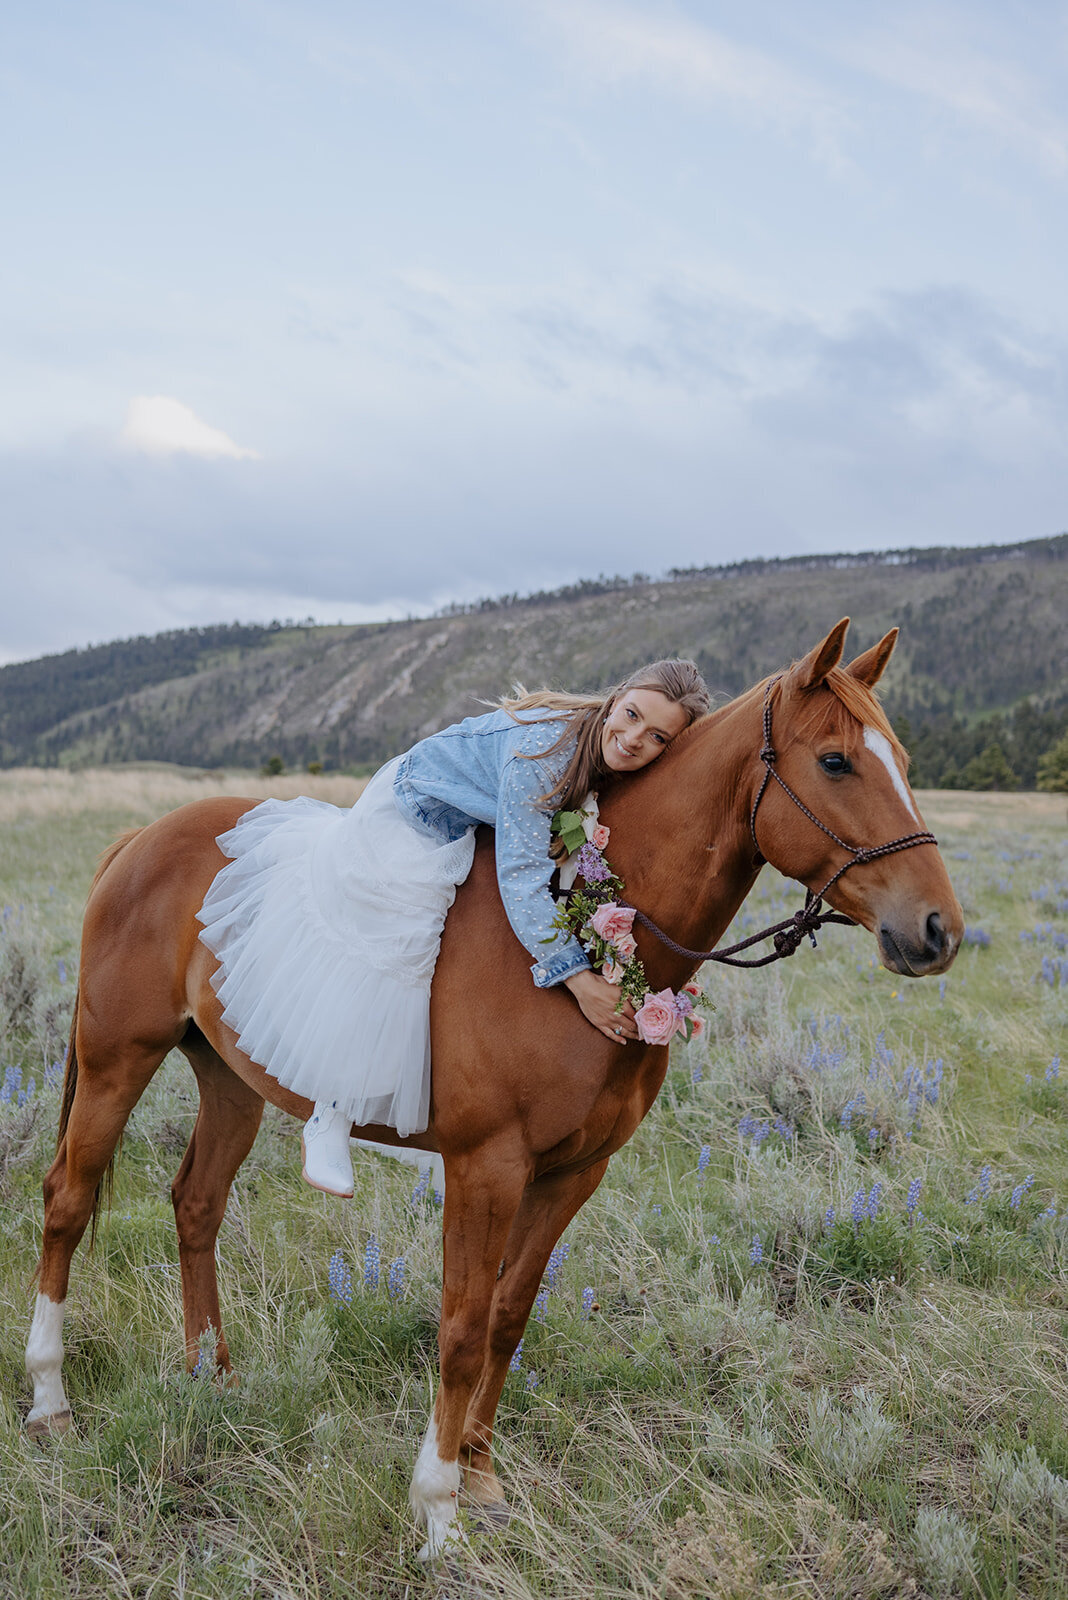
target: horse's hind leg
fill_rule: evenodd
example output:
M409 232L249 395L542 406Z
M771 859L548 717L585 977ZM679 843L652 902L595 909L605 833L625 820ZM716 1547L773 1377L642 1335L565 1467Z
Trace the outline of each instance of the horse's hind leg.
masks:
M180 1046L196 1074L200 1092L200 1107L190 1142L172 1187L182 1280L186 1363L191 1371L199 1357L199 1339L210 1327L216 1334L216 1365L230 1371L229 1350L221 1329L215 1256L215 1244L234 1176L254 1143L263 1113L264 1100L231 1071L202 1034L193 1026Z
M493 1466L491 1451L494 1420L510 1363L524 1331L551 1252L571 1219L599 1185L608 1164L604 1161L582 1172L559 1176L549 1175L529 1184L513 1223L493 1296L481 1373L468 1407L461 1454L467 1497L493 1521L505 1521L508 1515L507 1502Z
M56 1157L44 1181L44 1225L36 1305L26 1352L26 1369L35 1393L26 1426L33 1437L66 1429L71 1418L62 1380L62 1329L72 1256L95 1212L99 1190L131 1111L175 1040L105 1042L97 1036L80 1003L67 1066L66 1093L74 1092L64 1108Z

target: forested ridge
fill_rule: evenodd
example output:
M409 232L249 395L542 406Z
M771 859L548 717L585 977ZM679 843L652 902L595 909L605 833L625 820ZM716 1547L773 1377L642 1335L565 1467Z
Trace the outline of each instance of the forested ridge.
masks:
M919 786L1033 787L1040 758L1068 734L1068 535L1007 546L921 550L744 561L728 566L672 570L665 578L603 576L553 591L499 597L451 607L431 618L358 626L284 622L210 626L74 650L0 668L0 765L63 765L158 760L201 766L321 763L327 770L377 762L509 689L514 680L596 689L658 654L692 654L715 692L730 696L803 652L844 613L853 616L850 650L863 649L896 623L902 636L884 685L886 707L913 756L913 777Z

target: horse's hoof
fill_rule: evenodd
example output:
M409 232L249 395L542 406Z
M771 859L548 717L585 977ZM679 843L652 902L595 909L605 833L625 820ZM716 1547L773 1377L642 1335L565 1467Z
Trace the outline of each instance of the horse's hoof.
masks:
M494 1531L506 1527L510 1521L512 1513L508 1501L503 1500L486 1502L466 1501L464 1508L471 1526L480 1531Z
M28 1417L24 1428L29 1439L42 1442L54 1437L60 1437L68 1432L72 1424L71 1410L67 1409L61 1412L37 1417Z

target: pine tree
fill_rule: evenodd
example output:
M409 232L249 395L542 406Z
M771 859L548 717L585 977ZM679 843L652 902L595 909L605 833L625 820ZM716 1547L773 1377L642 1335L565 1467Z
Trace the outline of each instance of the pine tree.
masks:
M1037 769L1037 788L1044 791L1063 793L1068 792L1068 732L1049 748L1039 759Z

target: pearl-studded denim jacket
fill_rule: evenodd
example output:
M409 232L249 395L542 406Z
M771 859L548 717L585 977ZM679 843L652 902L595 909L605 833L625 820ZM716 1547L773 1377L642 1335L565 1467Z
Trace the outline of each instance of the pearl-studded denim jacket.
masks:
M549 749L563 731L563 722L551 713L525 713L519 723L502 709L458 723L418 743L402 758L394 778L394 794L399 810L408 822L454 842L476 823L492 824L496 831L496 868L501 896L513 932L534 958L532 972L536 986L548 987L591 965L576 938L559 934L552 944L542 943L554 934L555 905L548 888L555 866L549 855L551 815L533 802L556 784L571 753L566 749L549 763L527 757Z

